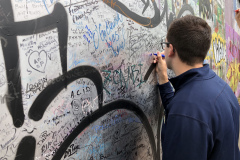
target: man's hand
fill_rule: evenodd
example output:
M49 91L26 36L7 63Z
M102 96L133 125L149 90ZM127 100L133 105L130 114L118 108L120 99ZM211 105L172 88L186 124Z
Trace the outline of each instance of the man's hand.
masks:
M160 85L168 82L167 68L167 64L166 63L165 58L162 57L162 54L165 52L161 52L161 54L158 50L157 55L158 56L155 56L154 64L155 63L157 63L156 67L156 71L158 75L158 81Z
M239 8L236 12L236 14L235 18L240 29L240 10Z

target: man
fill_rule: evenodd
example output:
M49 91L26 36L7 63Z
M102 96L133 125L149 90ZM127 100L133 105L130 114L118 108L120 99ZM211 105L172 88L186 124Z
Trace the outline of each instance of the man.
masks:
M240 28L240 9L237 9L236 12L235 19L239 28Z
M235 11L236 13L235 18L238 26L240 29L240 8L239 8ZM240 3L240 0L237 1Z
M240 153L238 145L239 131L239 105L237 99L228 84L219 77L210 69L208 64L203 65L204 60L210 47L211 39L211 29L207 23L202 19L194 16L189 15L173 21L169 28L166 39L162 44L164 52L159 52L155 60L160 92L165 111L165 116L162 128L162 138L163 160L240 160ZM167 71L167 67L173 70L177 77L168 80ZM161 54L165 54L165 58L162 58ZM171 88L170 81L174 89Z

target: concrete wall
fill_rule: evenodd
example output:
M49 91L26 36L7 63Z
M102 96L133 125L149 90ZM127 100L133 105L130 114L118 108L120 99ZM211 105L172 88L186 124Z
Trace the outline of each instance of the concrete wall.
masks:
M155 76L149 60L149 54L161 50L160 42L165 39L168 27L172 20L188 14L192 14L204 18L211 25L213 32L212 45L206 60L214 71L230 85L238 98L240 90L239 78L240 74L239 55L240 32L235 22L233 10L237 8L237 1L205 0L159 0L155 1L145 0L47 0L0 0L0 7L0 108L0 160L65 159L69 160L86 159L159 159L161 155L160 138L160 126L162 118L161 102L156 84ZM169 71L169 77L175 76Z

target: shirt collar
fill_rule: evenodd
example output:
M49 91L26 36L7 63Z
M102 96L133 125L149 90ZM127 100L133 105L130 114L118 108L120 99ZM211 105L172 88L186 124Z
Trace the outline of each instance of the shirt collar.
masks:
M180 89L182 87L189 82L193 80L202 80L211 78L215 76L216 74L209 68L209 64L205 64L204 66L200 68L196 68L192 69L189 70L176 77L169 79L173 86L175 90L176 91Z

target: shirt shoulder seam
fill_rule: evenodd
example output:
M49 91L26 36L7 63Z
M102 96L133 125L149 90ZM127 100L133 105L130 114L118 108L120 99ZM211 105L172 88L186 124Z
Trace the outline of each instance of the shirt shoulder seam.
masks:
M204 122L198 119L194 118L190 116L179 114L172 113L174 114L170 114L169 113L168 118L171 117L177 116L186 118L199 122L199 123L204 125L209 131L212 135L213 135L213 134L207 123Z
M223 92L225 89L227 85L227 83L225 83L225 84L221 91L217 96L214 101L214 105L216 105L217 100Z

